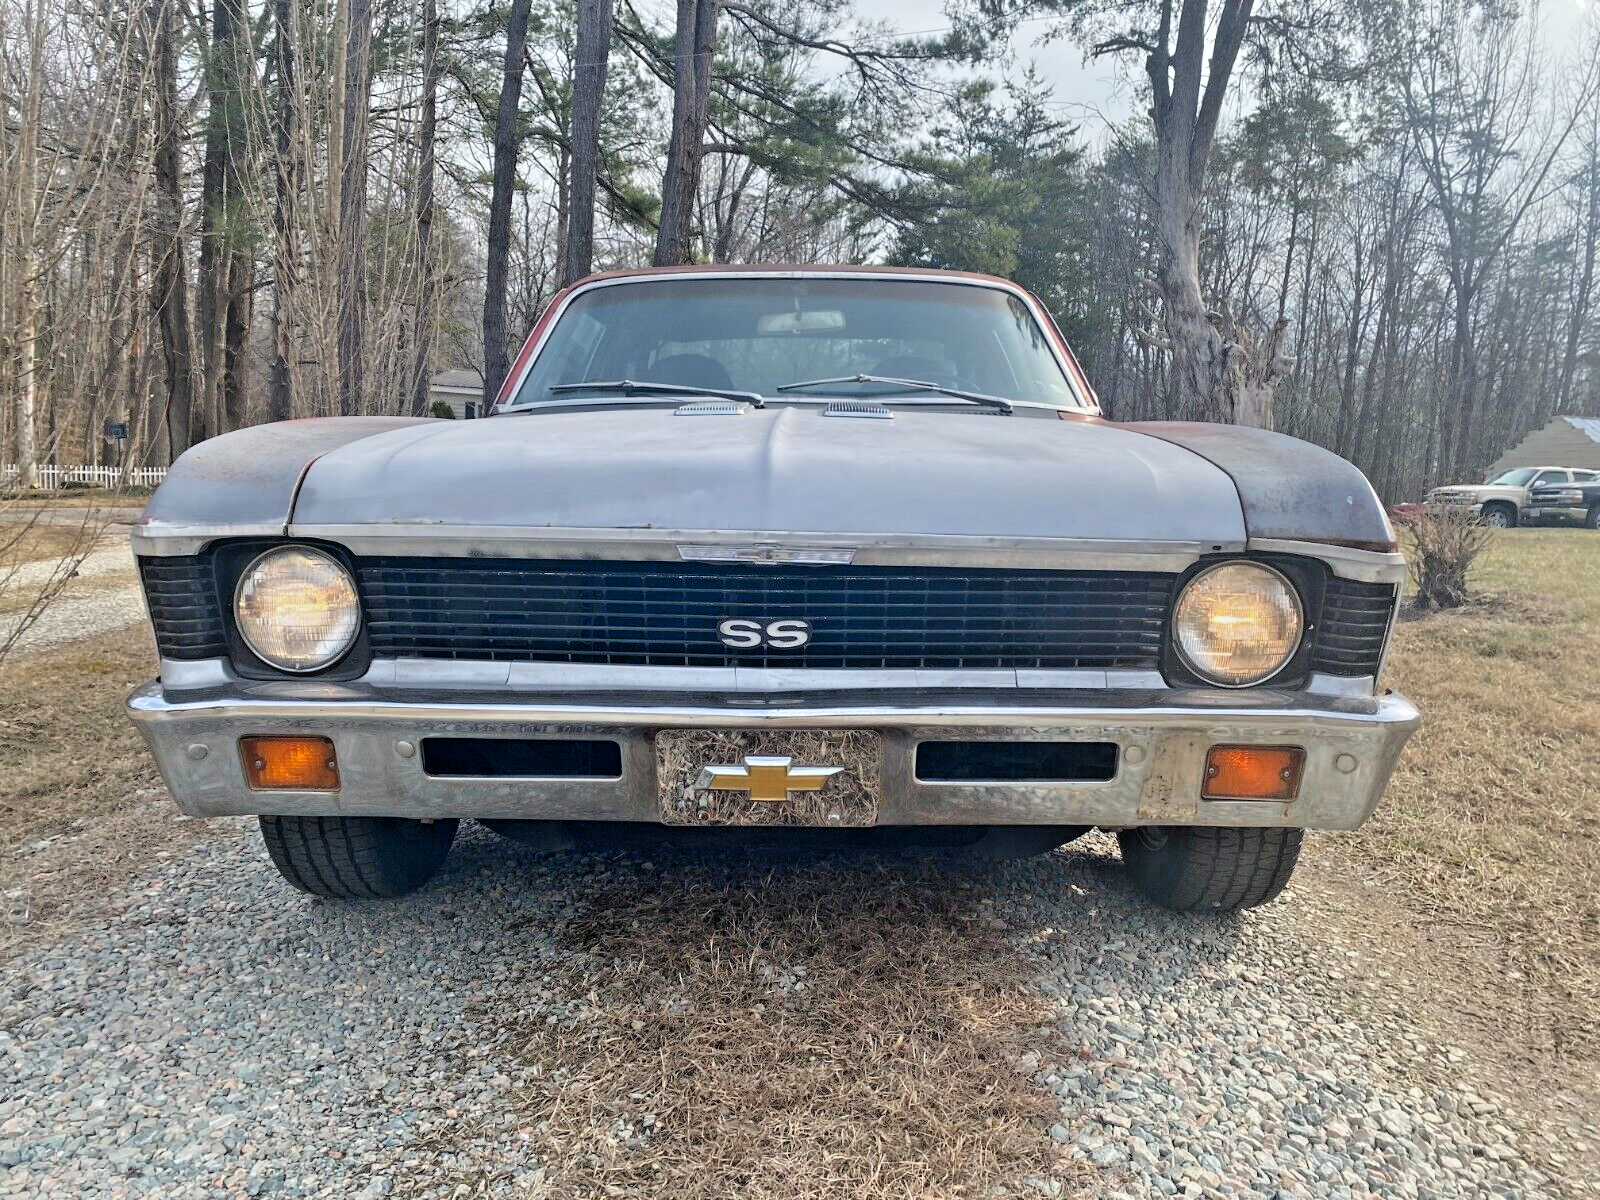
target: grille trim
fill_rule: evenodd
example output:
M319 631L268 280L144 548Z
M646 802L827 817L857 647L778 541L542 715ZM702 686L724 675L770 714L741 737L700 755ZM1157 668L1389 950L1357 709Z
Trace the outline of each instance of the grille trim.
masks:
M1364 582L1331 577L1327 580L1309 667L1315 672L1348 677L1377 676L1396 599L1396 585Z
M636 562L566 563L543 560L423 559L373 557L354 560L375 652L381 655L471 660L793 668L868 667L905 663L920 649L929 652L909 665L926 669L1157 668L1176 576L1150 572L1065 572L1035 570ZM381 606L368 573L414 564L453 574L461 568L523 567L543 571L647 571L820 580L831 574L909 576L932 584L950 577L1012 581L1005 595L944 592L937 601L926 592L865 603L858 599L829 601L816 591L803 604L856 639L876 629L879 652L869 657L787 651L727 651L719 646L699 658L680 651L645 661L637 653L539 654L513 643L529 599L558 598L563 586L547 582L542 593L506 580L497 585L508 628L446 633L432 645L418 643L415 630L374 624L401 616L395 601L406 596L392 576ZM211 554L138 558L138 563L158 647L162 657L183 662L225 657L231 652ZM1328 577L1307 666L1314 672L1344 677L1377 676L1387 638L1396 586ZM1054 615L1083 618L1071 661L1025 626L1011 629L1011 645L974 650L973 623L989 621L991 631L1003 626L1007 605L1050 602ZM678 634L690 632L690 619L746 615L721 608L734 600L721 591L679 608ZM613 588L613 613L645 613L645 601ZM1099 590L1052 593L1052 583L1065 577L1097 582ZM557 635L583 632L584 622L568 616L566 626L551 625ZM636 635L671 628L635 622L618 629ZM481 653L475 637L505 643ZM413 582L410 591L427 596L429 586ZM797 614L775 610L767 620Z
M1158 665L1176 576L1160 573L629 562L606 562L368 557L355 560L374 654L384 656L653 666L790 668L795 669L1153 668ZM716 622L731 616L757 620L806 619L813 623L813 641L798 650L728 649L717 640Z
M165 658L182 661L193 661L224 656L228 653L228 642L211 559L205 556L143 558L137 561L159 652Z

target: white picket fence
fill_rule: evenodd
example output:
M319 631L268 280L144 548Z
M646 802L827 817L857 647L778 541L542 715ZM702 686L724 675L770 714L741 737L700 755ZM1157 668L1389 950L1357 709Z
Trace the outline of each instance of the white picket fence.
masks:
M124 472L122 468L107 466L63 466L41 465L37 468L39 487L45 490L58 490L69 485L101 487L111 488L124 485L153 487L162 482L167 474L166 468L135 468ZM0 464L0 484L15 485L19 476L19 467L14 464Z

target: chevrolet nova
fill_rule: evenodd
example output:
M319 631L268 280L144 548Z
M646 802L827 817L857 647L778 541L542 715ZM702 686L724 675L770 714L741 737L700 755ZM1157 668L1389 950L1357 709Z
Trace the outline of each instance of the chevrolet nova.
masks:
M1307 443L1246 427L1109 422L1051 318L1028 292L999 279L924 270L684 268L593 277L558 296L532 332L488 418L475 421L335 417L258 426L205 442L179 458L133 534L160 657L159 675L128 701L179 806L191 815L257 814L271 859L294 886L327 897L392 896L420 887L443 862L461 818L546 842L604 830L688 839L731 836L1047 850L1095 827L1116 832L1132 881L1155 901L1179 909L1235 909L1271 900L1289 880L1305 828L1352 830L1374 810L1418 713L1379 683L1404 566L1382 506L1355 467Z

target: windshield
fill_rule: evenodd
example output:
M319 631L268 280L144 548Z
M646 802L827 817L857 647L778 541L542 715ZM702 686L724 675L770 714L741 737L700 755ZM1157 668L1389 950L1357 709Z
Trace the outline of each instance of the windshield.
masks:
M784 385L862 375L923 382L999 398L1062 407L1082 407L1029 308L1016 294L990 287L889 278L814 279L670 277L600 287L578 294L559 318L510 407L581 397L562 385L619 380L756 393L769 399L868 397L895 404L941 402L938 396L851 380L783 394Z
M1488 480L1486 484L1521 487L1526 485L1534 475L1537 469L1531 468L1521 468L1510 470Z

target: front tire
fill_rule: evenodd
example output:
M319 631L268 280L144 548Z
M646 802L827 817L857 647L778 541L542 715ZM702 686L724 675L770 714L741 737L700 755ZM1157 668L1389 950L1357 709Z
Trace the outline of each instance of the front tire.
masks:
M419 889L434 875L447 856L458 826L457 819L441 819L429 823L399 818L262 816L259 823L268 853L281 875L297 889L324 898L357 899L397 897Z
M1501 503L1493 503L1484 507L1481 513L1480 519L1482 523L1493 528L1502 529L1514 528L1517 524L1517 511L1509 505Z
M1302 842L1301 829L1152 826L1122 831L1118 836L1124 864L1141 892L1159 905L1179 911L1232 911L1259 906L1277 897L1292 876Z
M1583 523L1586 528L1593 530L1600 530L1600 504L1597 504L1590 508Z

